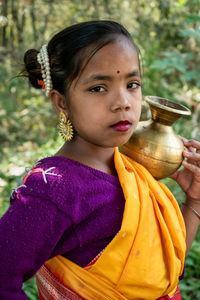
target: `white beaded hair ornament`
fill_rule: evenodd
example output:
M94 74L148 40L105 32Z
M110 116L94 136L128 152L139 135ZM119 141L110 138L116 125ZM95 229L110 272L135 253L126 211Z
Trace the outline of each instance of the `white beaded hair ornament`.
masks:
M49 96L50 91L52 88L53 87L51 78L50 71L49 59L47 49L47 45L43 45L40 51L37 55L37 60L38 62L41 66L41 71L44 85L43 83L42 85L46 92L46 96ZM40 80L38 80L39 85L40 84Z

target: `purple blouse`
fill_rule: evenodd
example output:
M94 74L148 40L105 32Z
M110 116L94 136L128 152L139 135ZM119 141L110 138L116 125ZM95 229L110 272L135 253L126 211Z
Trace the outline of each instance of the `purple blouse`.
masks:
M15 189L11 196L11 203L10 207L0 220L0 300L21 300L28 299L22 289L23 280L24 281L32 277L42 265L48 259L60 254L81 266L87 265L113 238L120 228L122 220L125 200L123 194L118 178L87 166L73 160L62 157L56 156L43 159L37 163L34 169L28 172L21 186Z

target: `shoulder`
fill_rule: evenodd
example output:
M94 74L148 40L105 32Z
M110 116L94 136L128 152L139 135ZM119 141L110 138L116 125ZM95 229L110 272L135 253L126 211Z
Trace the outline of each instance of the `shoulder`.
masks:
M48 157L38 161L31 167L26 167L26 173L22 180L21 185L15 188L11 196L11 201L16 199L20 197L20 195L28 195L43 198L50 199L54 202L60 198L63 194L67 195L70 191L71 183L71 178L73 171L73 167L67 159L60 157Z

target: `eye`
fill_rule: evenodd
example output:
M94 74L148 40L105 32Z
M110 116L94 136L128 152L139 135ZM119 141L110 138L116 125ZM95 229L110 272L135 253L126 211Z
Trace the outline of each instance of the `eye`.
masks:
M105 90L105 88L101 86L96 86L89 89L90 92L98 93L106 91Z
M140 83L136 81L134 81L129 83L128 82L127 88L130 89L135 89L139 87L140 87Z

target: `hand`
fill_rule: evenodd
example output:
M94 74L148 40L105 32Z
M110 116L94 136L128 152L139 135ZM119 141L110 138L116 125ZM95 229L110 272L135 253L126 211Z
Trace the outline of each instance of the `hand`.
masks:
M184 168L178 170L173 174L170 177L175 180L186 194L189 201L193 201L196 202L197 200L200 206L200 142L193 140L188 140L182 137L181 138L186 149L183 153L184 158L187 160L183 160L182 165Z

